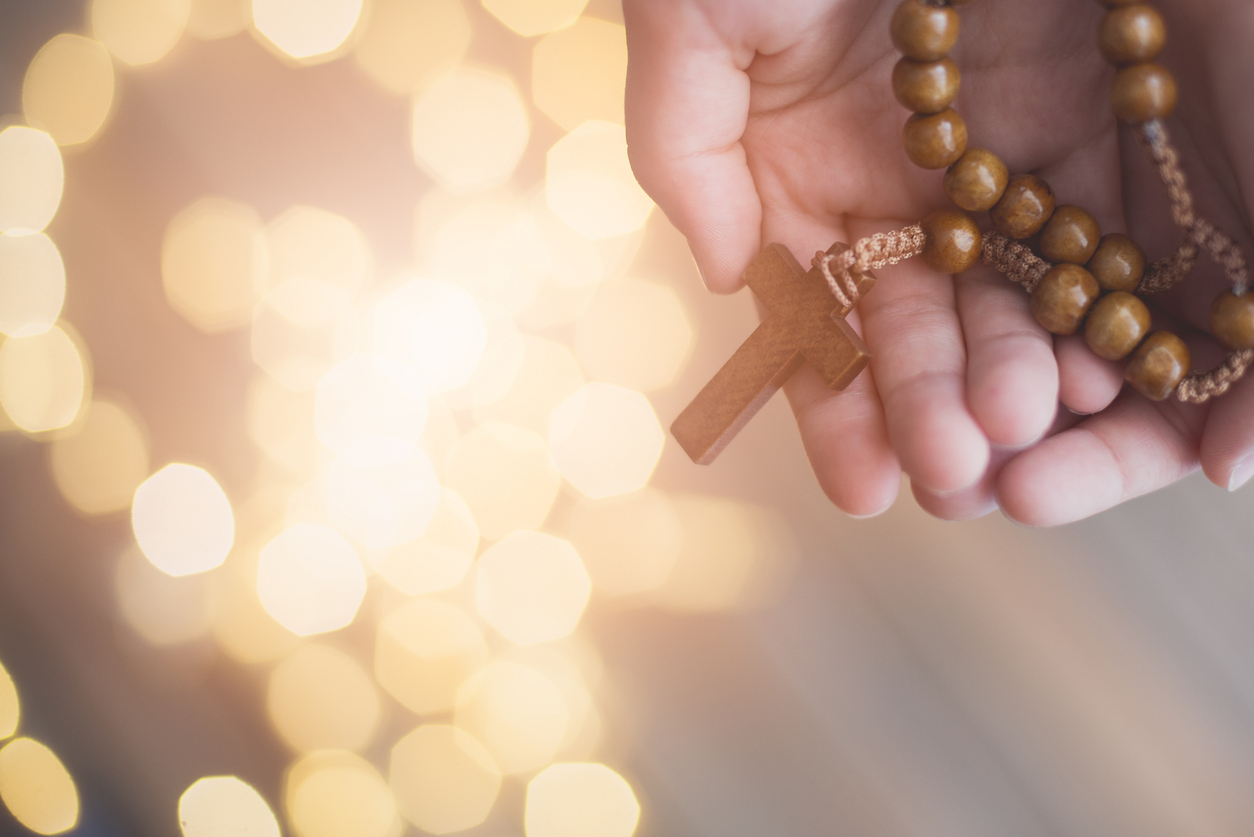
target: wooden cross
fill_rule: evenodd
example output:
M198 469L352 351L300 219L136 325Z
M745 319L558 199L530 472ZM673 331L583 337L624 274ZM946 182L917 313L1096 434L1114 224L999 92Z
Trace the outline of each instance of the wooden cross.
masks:
M868 348L844 319L852 307L839 304L818 267L805 272L784 245L770 243L743 273L745 282L766 308L769 314L673 423L670 430L690 458L698 464L709 464L753 416L805 361L811 363L831 389L843 390L871 360ZM870 272L853 273L860 299L876 281ZM833 256L849 248L840 241L827 251Z

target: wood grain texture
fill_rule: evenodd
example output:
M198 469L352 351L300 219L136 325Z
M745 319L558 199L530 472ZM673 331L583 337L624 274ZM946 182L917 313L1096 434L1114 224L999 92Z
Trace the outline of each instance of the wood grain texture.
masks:
M768 310L766 318L671 425L671 433L694 462L707 465L805 361L815 368L828 386L839 391L844 388L868 365L870 351L844 319L850 309L837 302L818 268L805 271L784 245L769 244L744 272L745 282ZM874 284L874 277L867 271L856 276L860 297ZM834 255L849 248L839 241L828 252Z

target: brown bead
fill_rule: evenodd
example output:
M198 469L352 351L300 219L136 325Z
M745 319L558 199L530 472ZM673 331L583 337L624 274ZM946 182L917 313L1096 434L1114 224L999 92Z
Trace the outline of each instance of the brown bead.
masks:
M1177 87L1174 78L1168 70L1158 64L1142 63L1123 68L1116 75L1110 94L1112 107L1117 118L1127 123L1138 124L1168 116L1174 110L1177 100Z
M1211 308L1211 328L1218 340L1231 350L1254 349L1254 292L1247 292L1239 297L1231 291L1225 291L1215 298Z
M1053 214L1055 202L1052 190L1044 180L1031 174L1019 174L1010 178L1002 196L991 210L991 219L996 230L1011 238L1018 239L1028 238L1041 230Z
M1133 294L1122 292L1113 292L1101 298L1093 305L1085 323L1085 340L1095 354L1108 360L1120 360L1132 352L1148 332L1150 325L1150 312L1144 303Z
M904 0L893 16L890 28L892 40L897 49L905 55L917 61L935 61L945 56L958 40L960 22L957 14L951 7L934 5L917 0Z
M904 145L907 156L917 165L926 169L938 169L947 167L959 159L966 150L967 140L967 129L961 117L953 109L947 109L935 114L914 114L907 121L903 131Z
M975 221L967 213L951 210L940 210L930 214L923 219L921 226L927 237L922 254L924 261L936 271L949 274L961 273L975 265L979 260L981 253L982 235Z
M1087 268L1094 276L1104 290L1134 292L1142 280L1146 264L1146 258L1142 249L1128 236L1114 232L1103 237L1095 253L1088 263Z
M1191 368L1191 355L1185 343L1178 336L1166 331L1159 331L1149 335L1132 356L1125 370L1125 380L1149 399L1159 401L1167 399Z
M1060 264L1050 269L1034 290L1031 300L1031 310L1038 323L1048 331L1060 335L1070 335L1076 332L1089 309L1100 294L1100 288L1095 279L1083 267L1069 264Z
M1070 204L1057 207L1043 231L1040 244L1042 255L1051 262L1084 265L1091 259L1097 249L1101 236L1100 228L1095 218L1082 208Z
M1165 44L1167 32L1165 23L1159 13L1151 6L1140 4L1123 6L1109 11L1100 25L1098 35L1099 47L1104 57L1113 64L1120 65L1151 61L1160 53Z
M979 148L970 148L948 170L944 177L944 188L947 195L956 205L968 211L979 212L991 209L1000 199L1008 183L1009 175L1006 165L992 152Z
M951 58L946 57L937 61L921 62L908 58L902 58L894 67L892 83L895 96L902 105L910 110L921 113L936 113L946 109L954 100L960 87L960 71Z

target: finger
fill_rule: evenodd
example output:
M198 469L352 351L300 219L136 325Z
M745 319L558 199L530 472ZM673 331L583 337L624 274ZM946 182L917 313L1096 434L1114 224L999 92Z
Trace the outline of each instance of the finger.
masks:
M727 293L740 287L740 273L760 249L761 206L740 140L744 132L749 111L750 83L732 50L708 24L708 18L684 3L653 0L625 4L629 57L626 93L627 134L630 160L638 180L688 240L704 280L711 290Z
M968 353L967 384L970 409L990 441L997 445L1022 447L1041 438L1052 422L1057 408L1059 378L1050 336L1032 317L1029 306L1029 295L989 267L977 267L955 278L958 310Z
M1201 464L1208 478L1219 487L1235 490L1249 483L1254 474L1254 404L1254 374L1248 374L1239 383L1211 404L1201 443Z
M1059 376L1059 399L1064 406L1076 413L1088 415L1099 412L1111 404L1118 395L1123 385L1123 363L1104 360L1092 352L1081 335L1056 337L1054 344Z

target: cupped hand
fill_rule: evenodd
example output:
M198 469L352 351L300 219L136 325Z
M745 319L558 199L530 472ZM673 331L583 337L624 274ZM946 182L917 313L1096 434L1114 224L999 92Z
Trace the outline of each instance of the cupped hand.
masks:
M904 469L922 506L944 518L976 517L1000 504L1014 518L1039 525L1078 519L1181 478L1202 464L1211 479L1225 487L1254 467L1254 380L1245 381L1213 405L1152 404L1122 386L1120 366L1096 358L1078 338L1053 338L1032 319L1024 291L984 265L951 279L915 259L877 272L880 280L852 318L873 353L870 370L843 392L832 392L806 367L787 387L815 473L833 503L853 515L874 515L892 504ZM907 113L893 98L889 76L898 56L887 34L897 0L625 0L629 61L627 104L629 148L638 179L688 239L708 287L722 293L738 289L742 270L766 243L781 241L803 262L818 248L914 223L945 204L940 172L919 170L904 155L900 135ZM963 72L957 108L967 122L972 146L991 149L1015 172L1034 172L1049 181L1060 203L1078 204L1095 214L1105 232L1129 232L1156 259L1179 244L1155 171L1110 113L1108 91L1113 74L1094 46L1103 9L1092 0L981 0L960 9L963 32L952 56ZM1170 47L1162 59L1180 81L1182 106L1168 124L1182 152L1199 207L1250 250L1250 224L1240 207L1254 205L1254 52L1254 10L1242 0L1169 0L1158 5L1170 25ZM1203 333L1210 301L1225 282L1215 269L1200 264L1195 276L1153 304L1163 324L1186 337L1203 365L1223 354Z

